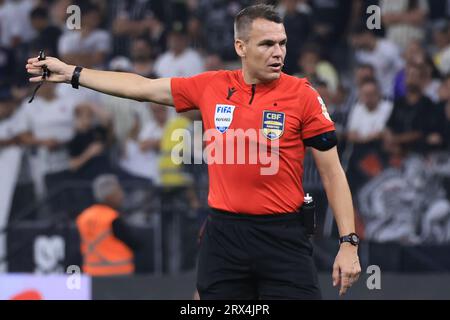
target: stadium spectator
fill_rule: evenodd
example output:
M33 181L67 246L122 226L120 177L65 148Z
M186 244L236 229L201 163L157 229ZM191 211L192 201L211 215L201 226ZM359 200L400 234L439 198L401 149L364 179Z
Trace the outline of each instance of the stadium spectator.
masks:
M235 60L235 52L231 45L234 41L233 24L234 15L246 5L252 1L246 0L234 1L214 0L200 0L196 12L202 24L204 30L207 30L207 43L206 52L215 52L221 55L221 58L225 61Z
M45 84L40 89L32 104L28 104L26 100L20 109L20 124L19 129L21 133L21 141L27 146L31 147L31 171L36 190L37 197L43 197L46 190L52 197L52 206L54 210L64 210L65 192L61 188L70 175L68 170L69 168L69 155L66 146L67 142L73 137L74 131L74 106L72 102L56 95L55 84Z
M154 78L155 77L153 69L154 61L151 43L145 38L141 37L142 38L137 38L132 41L131 46L130 58L133 65L132 70L136 73L146 77ZM129 69L126 66L124 69L125 70Z
M166 31L166 26L161 20L163 17L163 2L144 0L140 1L120 0L112 2L109 6L110 10L109 23L113 36L113 51L114 55L123 55L128 56L130 52L130 41L136 38L143 37L147 37L154 47L155 53L159 54L165 49Z
M103 110L91 104L80 104L75 107L75 136L69 141L68 146L70 157L69 165L75 180L84 180L91 182L98 175L104 173L111 172L111 167L108 156L108 146L110 142L109 136L110 122L110 115Z
M210 54L205 57L205 71L211 71L222 70L225 68L224 63L220 55L216 54Z
M349 24L352 10L352 1L326 0L313 0L310 1L313 12L313 32L314 40L319 42L327 54L331 54L333 50L340 42Z
M59 56L58 51L58 42L62 32L58 27L51 25L51 22L49 18L48 10L43 7L37 7L31 11L30 16L32 25L37 35L33 40L37 44L43 49L45 49L47 55L55 56Z
M395 44L403 51L411 40L417 40L421 41L424 40L425 34L425 28L426 20L429 9L427 0L381 0L380 2L382 17L382 22L386 29L386 37Z
M449 20L441 20L434 23L433 34L433 39L435 50L433 58L433 61L440 72L442 76L450 73L450 25Z
M81 250L83 257L83 272L92 276L104 276L125 275L134 273L135 269L133 250L139 249L140 241L130 230L128 226L121 216L120 212L124 197L124 192L116 176L105 174L96 178L93 183L93 190L97 203L83 211L79 216L76 221L81 240Z
M190 16L187 22L187 34L188 38L189 46L201 53L205 53L207 45L207 40L205 36L205 31L202 23L200 19L197 14Z
M98 7L87 3L81 7L81 12L83 12L83 20L80 31L75 30L71 31L67 31L60 37L58 45L58 51L62 58L75 64L80 64L92 67L100 67L104 66L107 57L111 50L111 43L110 35L107 31L99 29L101 21L100 10Z
M291 74L298 72L297 59L303 46L307 41L311 34L312 27L310 15L300 11L299 5L299 1L295 0L281 0L277 9L283 14L285 28L288 39L297 39L289 43L289 50L287 51L284 68L284 72Z
M406 96L395 100L393 110L387 124L387 128L384 135L384 145L387 151L392 155L401 157L406 155L411 152L420 153L423 146L421 142L424 137L427 124L427 120L434 116L435 107L432 101L424 95L421 83L421 79L417 77L417 73L412 68L407 70L406 77Z
M197 51L188 47L188 40L186 35L179 25L175 25L173 30L168 34L168 51L164 53L156 60L154 68L155 72L158 77L171 77L175 76L182 77L186 77L195 75L204 71L204 61Z
M297 76L301 77L305 77L314 85L318 82L325 82L328 88L332 94L335 94L339 83L337 72L333 65L329 62L323 59L322 60L320 49L316 44L308 44L304 46L298 58L297 62L300 72Z
M405 95L406 89L405 79L406 75L406 67L409 65L416 65L424 62L426 53L420 42L416 40L409 42L402 54L404 62L404 66L397 73L395 77L394 84L394 99Z
M354 190L357 190L372 177L380 173L384 166L384 158L382 152L382 136L387 122L391 114L393 106L391 101L387 100L383 100L379 87L375 79L367 79L360 85L360 97L359 101L352 110L349 116L347 131L347 141L352 143L353 147L348 170L350 187Z
M11 93L13 81L14 81L15 71L14 64L15 66L15 60L14 55L12 50L7 48L0 45L0 99L4 99L8 97Z
M149 108L152 115L152 121L147 122L142 128L137 116L135 120L135 126L131 132L129 137L126 141L120 163L121 168L130 174L142 178L147 179L156 185L159 185L159 176L158 172L160 143L164 127L167 120L168 112L165 106L154 104L150 104Z
M19 145L18 118L18 114L16 111L16 103L9 97L0 98L0 177L0 188L2 191L0 194L0 261L2 261L6 254L6 233L3 232L8 224L9 217L13 196L21 165L22 150ZM0 273L6 271L6 265L0 262Z
M19 46L27 43L34 37L35 33L30 21L30 13L38 2L34 0L17 0L13 1L6 1L0 4L0 45L11 49L18 48Z
M439 74L432 61L429 56L417 56L417 63L408 63L404 70L404 76L400 74L397 79L397 82L395 86L397 90L396 97L401 97L405 95L406 87L407 76L409 73L409 78L422 88L424 95L431 99L435 103L439 102L439 91L440 85Z
M49 6L49 10L50 19L54 24L54 25L62 30L66 29L67 17L68 17L67 12L67 8L71 5L73 4L71 0L54 0Z
M392 111L392 103L388 100L383 100L379 87L375 79L366 79L360 86L360 101L352 110L349 117L347 139L354 144L368 144L376 142L380 140L383 131Z
M386 39L376 37L372 31L361 25L357 27L352 31L351 38L351 43L355 50L355 58L357 63L362 64L362 63L372 65L376 73L376 76L381 87L382 93L385 97L391 98L393 95L394 80L397 73L403 65L403 61L397 48L393 43Z
M101 95L100 104L103 108L111 114L112 120L113 136L116 143L115 148L118 149L124 144L135 124L136 115L138 115L141 127L151 119L151 117L145 104L132 100L106 95ZM129 72L133 71L133 66L130 60L124 57L116 57L109 62L109 70L116 71Z

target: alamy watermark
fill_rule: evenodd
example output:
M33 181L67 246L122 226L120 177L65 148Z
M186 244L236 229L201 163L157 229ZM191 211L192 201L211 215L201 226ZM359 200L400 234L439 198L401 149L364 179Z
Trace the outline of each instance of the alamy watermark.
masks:
M66 271L67 276L66 283L66 285L67 289L72 290L80 290L81 288L81 279L82 281L81 274L81 268L77 265L69 265Z
M173 131L171 137L171 142L176 142L171 151L171 161L175 164L197 164L206 163L210 165L218 164L235 165L255 165L260 166L260 175L274 175L278 173L280 152L279 151L279 139L267 139L267 132L262 129L226 129L227 134L221 132L215 128L208 129L203 132L202 121L195 121L193 125L193 130L179 128ZM206 145L204 149L202 145Z
M371 265L367 267L366 273L371 275L367 278L366 282L366 285L369 290L381 290L381 270L379 266L377 265Z
M80 30L81 28L81 10L79 6L75 5L71 5L67 7L66 12L69 16L66 20L66 26L68 30Z
M381 29L381 8L377 5L371 5L367 7L366 12L366 13L370 15L367 19L366 21L366 25L369 30L380 29Z

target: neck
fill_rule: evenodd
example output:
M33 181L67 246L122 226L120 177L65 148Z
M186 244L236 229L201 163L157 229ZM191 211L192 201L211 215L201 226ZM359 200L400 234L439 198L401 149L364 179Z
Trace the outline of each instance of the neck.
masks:
M247 68L242 68L242 72L244 80L245 83L249 85L253 84L257 84L261 82L260 80L255 77L247 71Z

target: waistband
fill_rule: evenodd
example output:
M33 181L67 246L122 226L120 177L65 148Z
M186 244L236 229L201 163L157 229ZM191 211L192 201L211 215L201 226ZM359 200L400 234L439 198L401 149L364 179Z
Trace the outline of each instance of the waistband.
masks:
M212 208L210 208L210 213L207 219L214 220L232 220L246 222L267 223L271 223L293 221L303 221L303 216L300 209L298 212L283 213L271 214L253 214L235 213L223 210Z

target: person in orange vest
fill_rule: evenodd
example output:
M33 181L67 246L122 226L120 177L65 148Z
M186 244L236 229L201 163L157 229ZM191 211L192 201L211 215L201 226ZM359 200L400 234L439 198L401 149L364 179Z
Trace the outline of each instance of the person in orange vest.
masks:
M97 177L93 183L93 190L95 198L98 203L84 210L78 217L76 222L81 241L81 252L83 256L83 272L92 276L107 276L132 274L135 270L133 248L138 247L138 240L134 237L121 217L118 210L121 206L124 198L124 193L120 184L116 176L112 174L105 174Z

